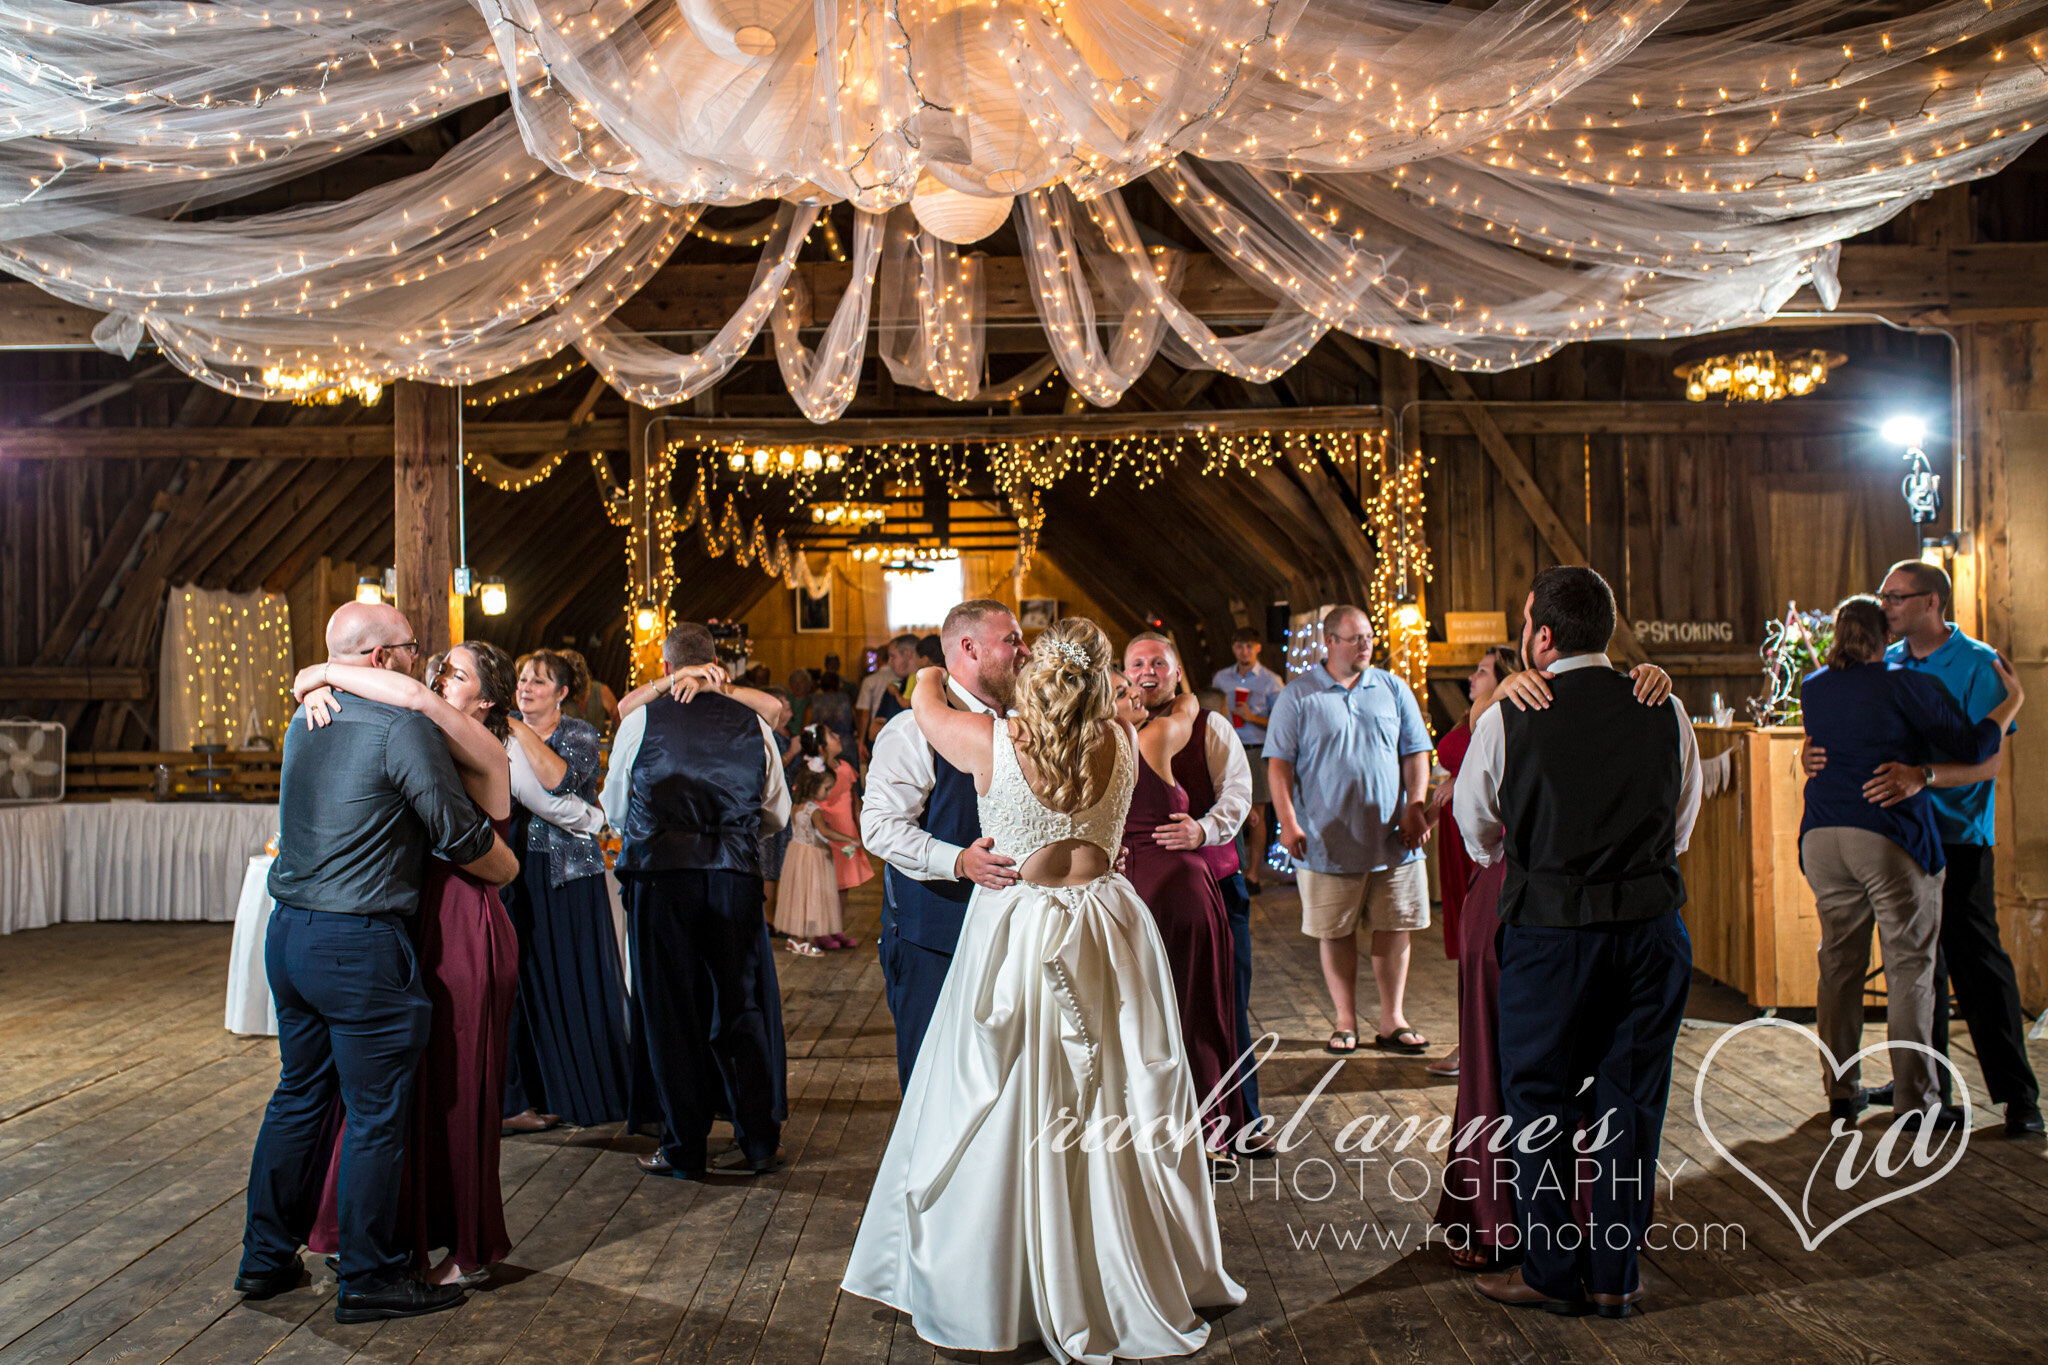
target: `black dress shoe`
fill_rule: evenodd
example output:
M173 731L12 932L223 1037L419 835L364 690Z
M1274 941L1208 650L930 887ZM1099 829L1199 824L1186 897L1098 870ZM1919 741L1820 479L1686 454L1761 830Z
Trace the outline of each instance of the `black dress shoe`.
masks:
M2006 1135L2012 1138L2041 1136L2048 1131L2048 1125L2044 1125L2043 1113L2037 1105L2010 1102L2006 1105L2004 1123Z
M1640 1287L1626 1295L1594 1293L1588 1295L1596 1314L1602 1318L1615 1319L1627 1318L1633 1311L1638 1311L1637 1306L1644 1296L1644 1290Z
M303 1266L295 1255L288 1265L268 1272L238 1274L234 1284L235 1290L250 1300L266 1300L284 1294L301 1286L305 1281Z
M1853 1097L1831 1099L1829 1113L1831 1119L1841 1119L1852 1124L1863 1110L1871 1106L1890 1107L1894 1098L1894 1084L1889 1082L1882 1086L1874 1088L1859 1088Z
M379 1288L360 1292L342 1291L334 1315L337 1323L348 1324L421 1316L455 1308L464 1300L466 1292L461 1285L433 1285L408 1277Z
M749 1159L736 1145L712 1160L710 1166L712 1170L728 1174L755 1176L766 1175L782 1169L787 1162L785 1150L779 1147L770 1155L759 1160Z
M1964 1113L1959 1106L1942 1104L1932 1108L1932 1125L1938 1132L1964 1127L1966 1122ZM1903 1115L1903 1131L1916 1132L1928 1121L1930 1111L1922 1110Z

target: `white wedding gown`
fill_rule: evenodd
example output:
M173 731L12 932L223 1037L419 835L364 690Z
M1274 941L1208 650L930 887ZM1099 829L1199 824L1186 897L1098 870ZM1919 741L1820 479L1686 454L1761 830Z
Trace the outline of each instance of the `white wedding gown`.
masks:
M1094 1362L1192 1353L1209 1332L1196 1308L1241 1304L1245 1293L1222 1269L1219 1233L1168 962L1151 914L1124 876L1112 873L1076 887L1052 888L1020 882L1000 892L977 887L853 1248L842 1288L907 1312L924 1340L948 1348L1000 1351L1037 1339L1058 1359ZM1038 849L1061 840L1082 839L1116 857L1139 762L1121 725L1114 778L1097 804L1069 815L1048 809L1029 789L999 718L990 791L979 800L981 830L1020 867ZM1138 1139L1083 1144L1078 1120L1099 1127L1122 1118Z

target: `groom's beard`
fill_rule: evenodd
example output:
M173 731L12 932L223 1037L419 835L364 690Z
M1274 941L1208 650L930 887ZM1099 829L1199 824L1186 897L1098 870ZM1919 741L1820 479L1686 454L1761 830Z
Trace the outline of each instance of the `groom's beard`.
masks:
M1016 674L1014 670L995 671L984 667L976 674L975 687L979 694L991 703L998 711L1007 712L1014 707L1016 687Z

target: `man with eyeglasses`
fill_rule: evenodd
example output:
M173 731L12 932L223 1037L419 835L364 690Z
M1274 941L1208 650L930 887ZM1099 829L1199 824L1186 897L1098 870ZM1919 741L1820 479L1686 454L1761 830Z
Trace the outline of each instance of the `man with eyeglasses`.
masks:
M317 1214L332 1141L327 1119L338 1096L346 1118L339 1177L340 1291L334 1316L344 1324L414 1316L455 1307L465 1295L460 1285L428 1285L411 1274L411 1237L401 1216L402 1182L415 1076L432 1013L406 923L415 912L430 851L483 880L503 886L518 876L519 861L464 790L441 732L421 713L353 696L328 725L314 730L294 719L283 742L278 849L267 887L276 904L266 939L266 969L279 1020L280 1074L252 1154L243 1256L235 1287L248 1299L269 1299L299 1286L303 1276L298 1253ZM411 673L419 650L404 616L391 606L347 603L330 618L326 638L330 661Z
M2004 1106L2006 1133L2012 1137L2038 1137L2044 1132L2038 1085L2026 1053L2023 1009L2013 964L2001 941L1994 894L1995 782L2002 766L2003 750L1983 763L1881 764L1863 788L1867 799L1888 807L1928 789L1946 862L1934 977L1933 1046L1948 1054L1951 980L1957 1002L1961 1004L1991 1099ZM1941 568L1910 559L1893 565L1878 593L1893 640L1885 656L1891 666L1929 673L1942 683L1971 722L1981 721L2006 697L1996 669L1996 650L1970 637L1947 618L1952 599L1952 582ZM1825 750L1808 745L1804 760L1809 776L1826 765ZM1944 1105L1951 1099L1950 1072L1937 1068Z
M1365 612L1348 604L1331 609L1321 620L1326 659L1289 683L1273 706L1263 746L1281 842L1296 861L1304 934L1319 940L1319 953L1337 1024L1325 1050L1343 1056L1357 1051L1357 932L1363 919L1370 930L1373 971L1379 994L1375 1049L1420 1056L1430 1043L1404 1016L1411 933L1429 926L1428 876L1419 850L1429 830L1425 804L1432 744L1413 692L1396 675L1369 666L1375 635Z

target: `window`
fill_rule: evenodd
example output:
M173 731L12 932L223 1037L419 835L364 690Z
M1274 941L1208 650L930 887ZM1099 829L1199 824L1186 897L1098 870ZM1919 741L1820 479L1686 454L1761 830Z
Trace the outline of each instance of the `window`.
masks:
M964 598L963 564L959 559L939 561L919 561L926 572L903 576L891 576L886 579L888 617L892 633L932 633L937 631L947 612Z

